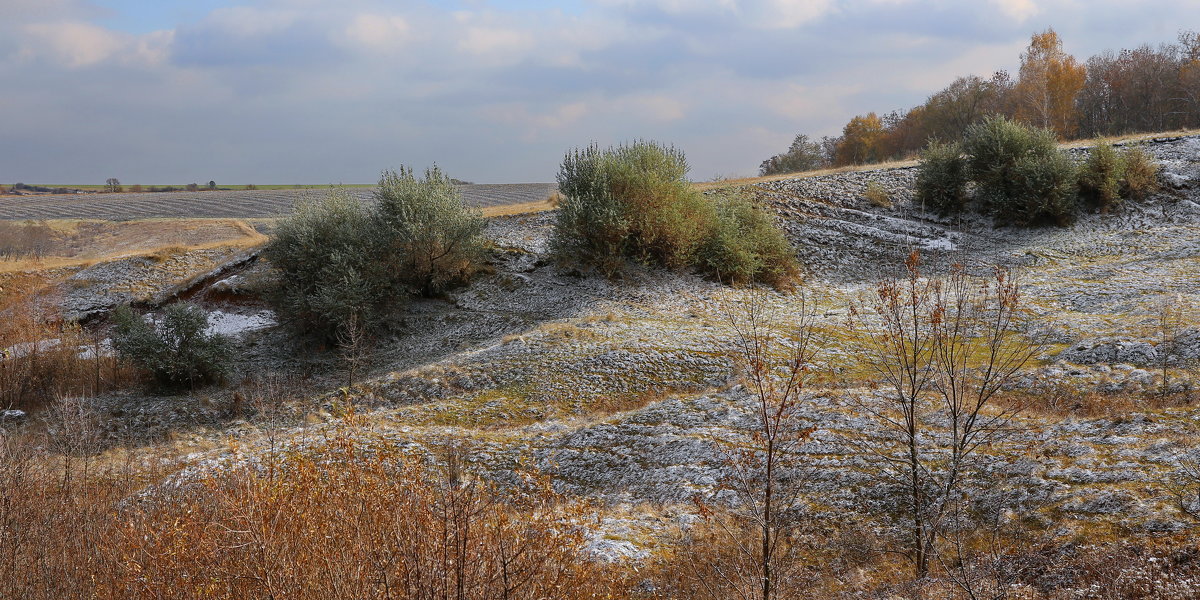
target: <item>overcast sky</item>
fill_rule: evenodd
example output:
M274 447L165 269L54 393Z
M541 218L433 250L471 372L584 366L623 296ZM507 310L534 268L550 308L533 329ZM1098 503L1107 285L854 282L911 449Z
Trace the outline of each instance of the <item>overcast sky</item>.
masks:
M1200 0L568 0L560 2L462 0L442 2L347 0L0 0L0 183L100 183L112 176L127 184L208 182L231 184L372 182L385 167L440 165L454 177L480 182L552 181L564 150L594 141L604 145L640 138L671 142L688 153L693 179L752 174L761 160L786 148L795 133L836 134L854 114L913 106L960 75L1015 69L1031 33L1053 25L1068 51L1082 59L1101 50L1173 41L1181 28L1200 28Z

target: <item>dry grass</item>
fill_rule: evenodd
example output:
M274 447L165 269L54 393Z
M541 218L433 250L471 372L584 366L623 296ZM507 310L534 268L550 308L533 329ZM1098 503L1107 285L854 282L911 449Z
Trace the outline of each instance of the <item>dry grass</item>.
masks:
M483 209L483 216L488 217L497 217L536 213L556 209L561 199L561 195L557 193L541 201L499 206L488 207Z
M1196 130L1181 129L1172 131L1145 133L1134 133L1115 136L1099 137L1067 141L1060 144L1060 147L1067 148L1071 148L1090 147L1105 142L1112 144L1121 143L1145 141L1156 138L1167 137L1177 137L1193 135L1197 134Z
M806 178L852 172L874 171L884 169L916 166L918 161L914 159L859 165L850 165L804 172L781 174L765 176L738 178L709 182L694 183L693 187L701 191L746 186L766 182Z
M7 501L0 504L0 522L7 534L0 537L0 598L252 598L326 599L373 598L546 599L630 597L624 568L589 562L581 552L587 530L585 505L564 501L540 476L518 473L520 484L503 490L471 477L463 465L465 450L450 446L438 452L440 467L403 455L395 446L368 443L354 424L330 434L310 451L266 456L261 468L235 467L130 503L123 502L136 489L164 473L89 466L81 458L69 463L36 450L36 441L0 440L0 482Z
M61 397L87 397L129 385L136 375L103 347L101 336L76 324L63 322L52 299L26 297L0 310L0 408L38 409Z
M0 248L0 273L88 266L103 261L130 256L166 257L175 252L222 247L252 247L264 243L267 238L245 222L229 219L149 219L123 222L65 220L27 222L0 222L0 239L6 240L6 248Z

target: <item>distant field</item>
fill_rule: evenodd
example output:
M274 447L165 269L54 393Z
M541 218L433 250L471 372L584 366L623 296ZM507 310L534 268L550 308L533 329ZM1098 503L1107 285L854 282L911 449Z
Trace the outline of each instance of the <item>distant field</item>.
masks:
M335 185L348 188L373 188L376 184L350 184L340 183L338 184L267 184L263 185L257 184L219 184L217 191L238 191L245 190L247 185L253 185L255 189L264 190L300 190L327 189ZM100 192L106 191L107 186L103 184L53 184L36 183L27 185L50 188L61 188ZM132 193L130 189L136 185L140 185L145 190L154 187L162 188L171 187L183 190L189 184L121 184L125 193ZM201 187L200 191L207 192L204 183L198 183ZM144 191L143 193L164 193Z
M88 219L97 220L125 220L155 218L273 218L290 214L298 202L325 195L328 185L307 188L144 193L84 194L15 196L0 196L0 220ZM475 184L459 186L465 203L493 214L507 212L529 212L546 208L545 201L558 191L554 183L532 183L528 184ZM361 199L370 201L373 186L348 186Z

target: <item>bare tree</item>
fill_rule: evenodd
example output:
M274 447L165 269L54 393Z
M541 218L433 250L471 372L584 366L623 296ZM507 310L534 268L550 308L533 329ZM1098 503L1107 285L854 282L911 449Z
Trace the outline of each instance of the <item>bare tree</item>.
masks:
M925 279L920 270L920 256L914 251L905 262L905 276L883 280L876 288L875 297L863 306L851 305L850 327L859 341L858 360L872 372L881 390L881 398L853 398L889 434L883 442L861 445L876 458L886 479L904 490L903 510L907 541L904 545L918 579L926 576L940 538L945 531L979 448L1000 440L1007 432L1016 411L995 406L994 397L1039 350L1024 337L1019 285L1006 270L997 268L991 280L980 283L968 276L964 268L956 265L945 279Z
M353 387L356 374L368 367L371 361L371 355L373 343L370 335L358 312L353 312L344 326L339 329L337 338L339 343L342 361L345 365L347 373L347 388Z
M1155 364L1161 371L1160 394L1164 399L1170 393L1170 377L1171 369L1185 366L1186 361L1183 355L1182 338L1187 322L1189 308L1186 301L1179 295L1164 297L1156 306L1154 327L1157 340L1155 356Z
M105 188L107 192L117 193L122 191L122 186L120 182L117 178L108 178L106 181Z
M798 459L797 449L815 430L800 418L798 410L814 377L813 361L818 347L814 340L814 311L802 292L789 299L798 313L787 327L768 303L767 291L754 291L739 307L725 306L721 310L733 334L733 356L742 371L742 379L752 399L753 423L749 443L728 452L727 474L720 486L737 497L729 513L712 520L726 545L732 545L736 556L727 562L708 555L706 569L714 581L704 583L709 597L769 600L793 595L796 587L788 584L797 567L793 534L800 525L807 501L802 485L804 470ZM698 500L703 515L712 518L715 512Z

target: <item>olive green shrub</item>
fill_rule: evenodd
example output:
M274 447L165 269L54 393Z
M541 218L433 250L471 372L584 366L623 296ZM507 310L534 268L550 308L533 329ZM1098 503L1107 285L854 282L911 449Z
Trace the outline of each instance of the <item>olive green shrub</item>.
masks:
M1079 182L1080 193L1093 206L1104 212L1118 206L1125 200L1141 200L1158 189L1158 164L1139 147L1130 147L1118 152L1110 143L1100 143L1090 150L1089 156L1080 169Z
M963 145L970 175L977 187L977 196L985 210L993 214L998 220L1027 225L1050 222L1062 225L1072 222L1077 212L1077 173L1075 164L1057 147L1057 139L1052 131L1033 127L998 116L988 118L968 128Z
M281 272L280 287L274 298L275 307L287 322L325 342L334 343L352 327L378 328L410 297L435 295L469 280L482 264L484 248L483 229L486 222L477 210L465 208L453 182L435 166L418 179L409 168L382 174L374 205L366 205L342 189L335 189L322 199L301 204L293 215L280 222L263 254Z
M771 215L743 196L717 196L715 203L716 216L713 227L700 247L698 257L700 269L722 281L734 284L745 284L757 281L779 288L787 288L799 273L795 250L776 223Z
M120 357L150 374L157 385L165 389L187 388L224 381L232 371L233 345L226 336L207 332L208 316L205 310L193 304L177 303L166 307L157 322L148 321L124 305L113 312L113 346Z
M617 273L627 259L674 269L692 268L720 279L738 283L761 282L782 285L782 273L796 273L794 252L769 215L748 201L715 200L700 193L685 178L689 166L681 150L645 140L606 149L593 145L567 152L557 177L562 198L551 246L561 257L593 266L610 276Z
M1120 156L1110 143L1101 143L1091 149L1087 159L1079 170L1079 187L1081 196L1091 204L1105 211L1119 204L1122 196L1121 182L1124 177L1124 166Z
M935 211L944 216L960 212L965 208L968 199L967 186L969 180L967 164L960 145L956 143L948 144L935 141L929 144L921 154L915 193L917 199L926 207Z
M1121 183L1121 194L1126 199L1140 201L1161 188L1158 178L1160 167L1149 154L1141 148L1134 146L1124 149L1121 153L1121 159L1123 170L1123 177Z

